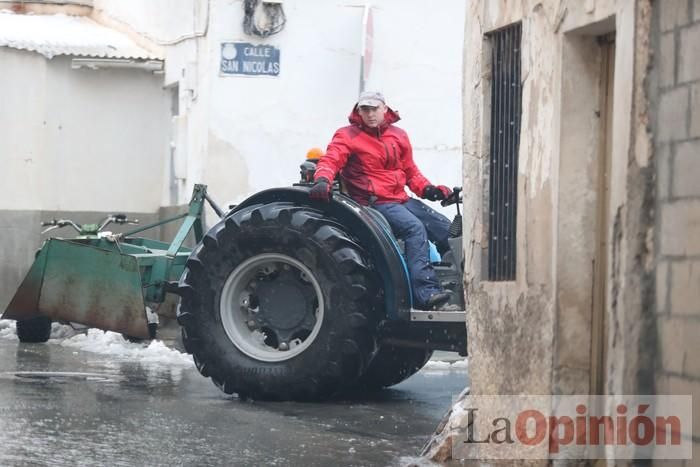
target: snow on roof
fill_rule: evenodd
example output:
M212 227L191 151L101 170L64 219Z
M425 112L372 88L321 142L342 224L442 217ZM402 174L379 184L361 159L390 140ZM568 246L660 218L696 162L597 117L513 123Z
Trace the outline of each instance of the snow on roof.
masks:
M127 35L101 25L86 17L62 15L64 14L48 15L16 14L4 9L0 13L0 45L18 49L34 51L50 59L57 55L154 60L162 60L163 57L139 46Z

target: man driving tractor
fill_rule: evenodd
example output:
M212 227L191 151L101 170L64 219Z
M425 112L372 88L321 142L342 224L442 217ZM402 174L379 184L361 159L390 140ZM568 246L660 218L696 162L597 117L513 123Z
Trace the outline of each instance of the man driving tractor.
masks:
M383 95L378 92L362 92L349 117L350 125L341 128L336 131L323 157L319 160L314 177L315 183L308 194L312 200L329 202L333 178L339 173L349 196L360 204L374 208L385 217L397 237L405 241L405 254L416 308L428 310L442 309L450 299L450 293L442 289L430 260L428 239L434 242L441 253L450 249L447 241L450 221L445 217L417 199L409 197L405 190L405 186L421 198L433 201L443 200L451 194L451 190L443 185L433 185L420 171L413 160L412 147L406 132L393 124L401 120L397 112L387 106Z

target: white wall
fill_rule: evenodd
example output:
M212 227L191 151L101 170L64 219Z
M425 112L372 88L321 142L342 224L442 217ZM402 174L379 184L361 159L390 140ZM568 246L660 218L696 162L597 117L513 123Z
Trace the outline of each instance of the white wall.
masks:
M42 196L42 166L44 146L43 137L45 106L46 58L37 54L0 47L0 86L3 102L0 108L0 159L4 166L0 173L0 184L5 195L0 198L0 208L5 209L40 209Z
M163 45L172 45L177 42L191 37L198 31L204 31L206 28L208 0L147 0L93 0L93 7L96 13L104 13L110 18L128 27L154 42Z
M161 85L162 78L141 70L111 69L103 70L71 69L69 57L59 57L49 60L36 53L0 47L0 87L3 91L3 104L0 108L0 159L5 167L0 173L0 184L7 195L0 199L0 209L26 210L96 211L117 210L154 213L161 205L161 192L168 139L169 100Z
M318 0L284 2L287 24L284 31L263 41L245 36L240 27L243 15L240 2L215 1L211 16L212 22L209 33L211 97L210 144L213 138L228 145L228 151L210 152L205 178L215 192L233 200L249 192L277 185L286 185L297 178L299 164L310 147L325 147L337 127L347 124L347 117L356 99L359 87L362 9L343 3ZM423 0L386 0L376 3L374 14L374 60L366 88L384 91L390 106L400 110L403 120L399 125L408 131L413 143L418 164L435 183L458 185L461 180L461 52L464 6L458 0L443 2L440 9ZM219 77L218 72L220 41L239 40L275 45L281 49L281 71L279 77ZM238 186L229 183L233 176L226 170L227 164L235 171L248 174L233 177Z
M400 111L402 121L398 124L408 131L413 144L416 161L423 171L433 182L453 186L462 186L461 166L462 156L462 47L464 34L465 2L461 0L421 1L386 0L374 2L375 56L367 88L382 89L392 105Z
M357 96L359 83L363 1L330 2L325 0L286 0L283 4L288 23L282 32L266 39L247 36L242 32L243 2L239 0L182 1L95 0L95 8L102 13L115 18L164 47L166 55L165 84L180 83L180 112L187 121L187 137L179 139L186 147L185 155L187 179L179 195L179 202L187 201L193 183L206 182L212 194L221 201L238 201L253 192L274 186L288 185L298 179L298 166L309 148L316 146L325 148L336 128L347 124L347 116ZM410 133L419 167L436 183L459 186L461 179L462 110L461 105L462 50L465 5L462 0L443 0L439 5L425 0L376 0L374 4L374 59L367 87L384 91L391 106L399 110L403 119L400 125ZM241 41L273 45L281 49L281 70L279 77L225 77L218 75L221 41ZM206 37L186 39L206 31Z

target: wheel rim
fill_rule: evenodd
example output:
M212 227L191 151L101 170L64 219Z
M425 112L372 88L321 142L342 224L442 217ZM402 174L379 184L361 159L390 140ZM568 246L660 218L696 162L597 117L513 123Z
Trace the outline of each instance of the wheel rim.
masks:
M269 253L255 256L243 262L230 273L224 284L220 300L220 316L225 332L233 344L243 353L257 360L269 362L277 362L287 360L300 354L310 346L317 336L323 322L324 302L320 285L310 269L298 260L286 255Z

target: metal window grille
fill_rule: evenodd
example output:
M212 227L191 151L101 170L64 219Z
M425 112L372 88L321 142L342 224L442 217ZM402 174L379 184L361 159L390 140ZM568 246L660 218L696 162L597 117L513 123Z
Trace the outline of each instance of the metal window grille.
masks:
M500 281L515 280L516 264L516 239L518 154L520 138L521 108L521 24L519 23L487 35L491 43L491 110L489 188L489 217L488 278L492 281Z

